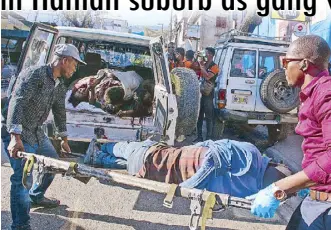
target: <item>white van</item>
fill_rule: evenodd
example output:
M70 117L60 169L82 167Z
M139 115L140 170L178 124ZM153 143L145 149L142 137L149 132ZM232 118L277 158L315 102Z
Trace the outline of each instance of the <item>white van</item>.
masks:
M133 141L142 140L151 134L161 136L169 145L173 145L178 137L193 132L198 115L199 103L199 84L193 71L182 68L175 69L170 76L168 64L163 48L163 41L161 37L154 39L147 37L125 33L94 29L67 27L52 27L35 22L31 30L18 64L17 75L24 68L49 62L52 58L52 52L56 44L65 43L71 43L80 48L83 44L85 51L81 50L87 66L79 66L68 85L68 91L72 86L72 82L77 79L96 74L101 69L107 68L119 71L134 71L145 79L151 79L155 81L153 115L145 118L143 122L139 122L139 119L121 118L107 113L97 108L85 108L78 110L73 109L67 102L67 127L69 134L69 138L84 139L89 140L94 137L94 128L103 128L108 139L112 141L121 141L126 140ZM42 40L46 45L42 52L38 52L37 45ZM47 124L49 136L52 136L51 127L51 122Z

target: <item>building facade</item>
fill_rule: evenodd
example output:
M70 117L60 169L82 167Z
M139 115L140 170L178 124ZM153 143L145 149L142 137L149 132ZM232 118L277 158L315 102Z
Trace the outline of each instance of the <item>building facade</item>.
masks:
M222 33L224 33L232 29L238 28L241 24L247 12L221 11L223 10L195 11L187 11L178 12L174 17L173 20L172 40L176 43L178 47L182 47L186 49L186 50L191 49L195 51L204 49L209 46L214 46Z

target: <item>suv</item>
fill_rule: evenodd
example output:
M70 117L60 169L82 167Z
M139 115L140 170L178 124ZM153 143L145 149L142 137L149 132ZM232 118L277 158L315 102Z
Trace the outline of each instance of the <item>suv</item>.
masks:
M284 41L252 35L244 34L234 30L222 35L216 46L216 54L213 62L219 65L220 73L216 81L215 99L214 103L216 114L214 133L215 138L219 138L223 135L224 125L228 122L243 123L251 125L266 125L268 129L269 142L273 143L286 138L290 127L297 123L297 108L299 104L299 89L289 87L287 83L285 73L281 66L282 60L290 43Z
M120 141L127 140L132 141L141 140L153 133L172 146L177 138L193 132L198 115L199 101L199 83L192 70L181 68L176 69L169 75L168 60L163 49L163 42L162 37L153 39L147 37L125 33L94 29L66 27L56 27L35 23L31 30L17 67L17 76L23 68L49 63L52 59L54 45L61 43L72 43L78 47L87 65L78 67L76 72L68 83L68 92L77 79L96 74L101 69L108 68L121 72L134 71L144 78L155 82L153 116L145 118L144 122L135 123L133 119L121 118L109 114L99 109L77 111L68 105L68 100L66 100L67 120L67 126L69 137L75 140L90 139L94 137L96 130L103 127L103 134L113 141ZM51 118L46 128L49 136L53 136Z

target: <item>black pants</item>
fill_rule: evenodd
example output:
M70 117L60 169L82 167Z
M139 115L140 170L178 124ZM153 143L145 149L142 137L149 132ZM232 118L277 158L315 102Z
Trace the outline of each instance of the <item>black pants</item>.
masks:
M330 230L331 228L331 208L328 208L331 204L326 202L318 201L313 201L308 197L307 197L304 202L306 202L306 205L300 204L293 214L287 226L286 230ZM305 220L304 216L312 217L310 216L314 215L313 221L308 225L308 220Z
M207 129L207 135L206 139L212 139L214 115L213 100L213 92L208 96L202 96L201 98L200 107L200 111L198 120L197 125L197 131L198 137L202 137L202 128L204 119L205 117Z

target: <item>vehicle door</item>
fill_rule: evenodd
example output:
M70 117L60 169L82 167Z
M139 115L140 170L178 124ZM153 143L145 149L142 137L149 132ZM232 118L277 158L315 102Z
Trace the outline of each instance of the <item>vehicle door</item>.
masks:
M257 73L257 50L253 49L239 48L230 48L233 49L231 62L230 66L230 70L228 76L227 97L227 109L245 111L254 111L255 105L257 86L256 71Z
M10 94L14 85L15 85L17 77L22 69L36 65L41 65L42 63L46 63L48 55L49 55L49 51L54 42L58 32L54 27L49 26L38 23L34 23L26 40L23 44L22 51L17 64L17 68L14 76L12 76L9 85L8 89L7 94Z
M163 47L163 41L162 37L154 38L150 43L150 47L153 64L153 68L155 81L155 113L154 124L160 134L162 134L163 138L169 145L173 145L176 137L175 138L176 120L178 115L178 111L176 98L173 92L171 82L167 55L165 53Z
M46 64L51 50L58 33L58 30L54 27L46 25L39 23L34 23L31 29L28 37L26 41L23 45L22 53L19 60L17 70L17 76L21 70L30 67L39 65L40 66Z

